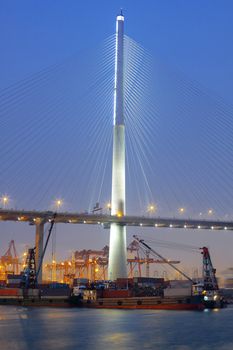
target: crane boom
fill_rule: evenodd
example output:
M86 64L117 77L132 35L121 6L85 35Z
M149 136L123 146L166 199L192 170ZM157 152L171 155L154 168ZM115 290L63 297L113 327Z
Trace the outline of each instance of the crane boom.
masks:
M194 281L182 271L175 266L161 255L158 253L147 244L143 241L145 240L139 239L136 235L132 236L140 243L152 252L166 263L169 265L178 272L182 275L187 279L193 283L194 283Z
M54 213L53 217L51 221L51 223L48 234L45 245L44 249L42 253L39 265L37 270L36 277L37 278L39 274L42 267L43 260L46 250L49 240L51 234L55 221L55 220L57 213Z

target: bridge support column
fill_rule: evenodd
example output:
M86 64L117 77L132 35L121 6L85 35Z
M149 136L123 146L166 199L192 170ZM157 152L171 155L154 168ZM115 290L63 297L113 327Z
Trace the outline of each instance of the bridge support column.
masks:
M124 110L124 66L123 61L124 57L123 53L124 45L124 17L122 13L117 17L116 26L116 39L115 62L114 110L113 125L113 146L112 169L112 187L111 210L111 214L120 217L125 215L125 133ZM127 278L127 257L126 234L126 227L115 223L111 223L110 232L109 257L108 274L109 280L115 280L118 278Z
M109 265L108 278L111 280L115 280L118 278L127 278L127 261L126 238L126 227L115 223L111 223L110 236L110 244Z
M43 252L43 248L44 230L44 222L39 219L36 222L36 230L35 241L36 253L35 258L36 266L36 270L38 269L41 258ZM42 266L39 274L38 277L38 283L41 284L42 282Z

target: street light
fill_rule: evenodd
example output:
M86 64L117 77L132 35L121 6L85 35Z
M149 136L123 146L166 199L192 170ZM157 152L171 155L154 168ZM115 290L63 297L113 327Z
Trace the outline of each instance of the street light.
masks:
M5 195L4 194L1 198L1 201L3 205L3 208L7 208L6 207L9 202L9 196Z
M106 204L106 208L109 210L109 214L111 214L111 202L109 202Z
M155 204L149 204L147 208L147 212L150 213L154 213L155 212L157 208Z
M57 211L63 206L63 200L61 199L56 199L55 202L55 207Z
M179 213L182 214L185 212L185 208L184 207L180 207L182 208L179 208Z
M208 211L208 215L212 215L213 213L213 209L209 209Z

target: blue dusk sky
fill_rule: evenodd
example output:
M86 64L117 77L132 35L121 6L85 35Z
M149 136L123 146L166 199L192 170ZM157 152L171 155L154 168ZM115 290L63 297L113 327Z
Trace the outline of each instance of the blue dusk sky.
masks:
M94 69L98 47L115 33L115 17L122 7L125 17L125 33L146 49L159 65L155 92L159 90L160 111L165 117L161 121L168 123L173 111L174 130L158 120L160 130L167 130L167 138L160 133L155 147L161 150L158 164L151 162L152 172L149 179L153 200L160 209L159 215L176 215L176 210L181 206L187 207L186 215L192 217L213 207L214 218L233 219L233 201L230 195L233 182L231 156L232 115L233 67L233 23L232 19L233 5L232 0L113 0L83 0L0 1L0 3L0 94L1 144L0 195L9 194L12 207L30 209L51 209L51 201L61 197L66 205L63 210L83 211L89 209L84 199L85 195L84 187L89 188L85 181L91 172L92 165L88 164L86 172L79 169L89 156L92 162L88 146L91 136L70 127L82 112L78 100L80 91L85 88L89 92L88 79ZM142 232L131 228L128 235L129 242L135 232L146 237L175 241L198 246L208 245L213 252L213 259L220 270L233 265L232 255L233 235L229 232L211 232L147 229ZM67 258L74 250L101 248L108 243L109 232L99 227L60 225L56 228L57 256ZM9 240L15 239L18 250L22 252L26 244L34 245L34 227L21 223L2 222L0 226L1 254L6 251ZM188 104L189 118L183 110L181 114L171 104L183 102L179 91L180 81L184 94L198 86L200 98L194 105L194 99ZM185 253L169 252L173 258L180 258L186 266L198 266L198 258ZM170 169L168 163L173 164L174 158L166 146L167 141L171 150L184 148L181 157L188 162L183 171L177 160ZM54 69L59 66L59 77L48 72L45 89L40 85L38 72ZM39 120L41 106L51 106L53 101L54 112L59 103L59 123L54 115L46 119L50 107L43 107L43 118ZM103 184L103 203L110 199L110 176ZM127 207L131 213L134 209L133 186L129 191ZM25 93L20 84L29 81L33 77L32 90ZM77 115L68 116L68 98L77 103L77 108L70 106L72 114L75 110ZM184 179L183 197L179 195L178 187L179 179ZM199 169L196 175L187 164L191 161ZM203 145L204 158L200 164L198 154ZM218 164L224 160L226 171L220 172ZM202 113L205 108L209 116L204 124ZM157 169L164 166L168 184L162 172ZM201 178L202 191L195 191ZM79 171L75 177L75 167L69 172L75 162ZM204 99L205 94L210 94L210 103ZM91 205L100 199L93 195ZM101 137L94 130L91 137ZM64 65L64 71L60 66L64 62L72 62ZM72 143L77 138L81 145ZM111 158L105 169L110 169ZM172 172L176 167L180 169L178 173ZM201 129L199 121L206 126ZM195 111L190 111L193 102ZM144 216L148 203L145 199L145 209ZM208 149L212 143L214 151ZM92 122L86 117L86 124ZM211 117L215 122L211 127ZM208 192L211 199L208 204ZM109 118L111 127L112 114ZM138 186L141 181L138 175ZM75 182L81 186L76 188ZM204 134L210 137L206 140ZM210 167L205 166L210 161ZM225 134L224 127L228 126ZM69 76L73 79L70 83Z

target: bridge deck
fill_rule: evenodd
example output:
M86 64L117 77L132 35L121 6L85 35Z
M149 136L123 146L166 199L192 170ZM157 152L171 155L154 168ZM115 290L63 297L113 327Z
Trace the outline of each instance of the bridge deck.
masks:
M85 224L102 225L107 229L111 223L118 223L122 225L130 226L168 228L197 229L226 230L233 230L233 221L202 220L186 218L172 218L133 216L124 216L120 217L103 214L73 213L63 212L65 213L57 213L56 216L55 222L58 223ZM39 221L46 222L50 222L55 213L51 211L39 211L17 210L12 210L0 209L0 221L15 221L28 222L33 225Z

